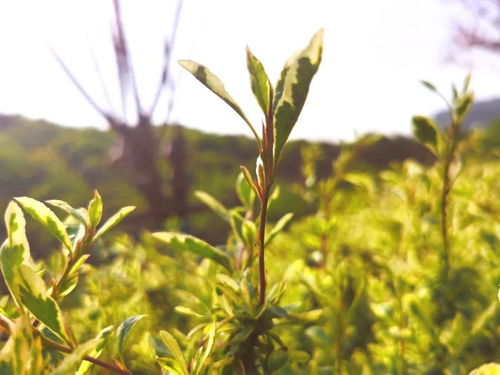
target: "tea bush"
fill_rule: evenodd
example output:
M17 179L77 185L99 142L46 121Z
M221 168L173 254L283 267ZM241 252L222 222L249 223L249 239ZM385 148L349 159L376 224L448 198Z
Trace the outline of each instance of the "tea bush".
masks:
M450 125L442 127L422 115L413 118L414 136L435 155L437 162L428 167L409 161L378 174L360 168L352 161L378 138L370 135L344 146L340 156L332 163L333 175L321 181L317 177L319 149L311 147L303 149L304 186L293 187L318 211L297 221L290 212L271 224L267 216L281 198L274 181L286 142L304 104L310 84L321 62L322 31L314 35L308 46L287 61L277 85L273 88L259 60L247 49L251 88L264 115L260 134L214 74L205 67L189 60L180 63L243 118L255 137L257 158L255 174L244 166L234 185L241 204L229 208L204 191L195 195L228 225L227 241L217 247L190 235L171 231L144 233L138 241L123 233L109 240L104 235L134 210L127 206L102 223L103 203L97 191L86 208L74 208L64 201L53 200L43 203L27 197L13 198L5 213L7 235L0 252L0 266L9 294L0 298L0 322L3 344L0 354L0 373L21 375L58 374L288 374L499 374L495 361L500 355L499 309L496 295L500 276L498 269L500 166L495 159L479 162L473 154L480 137L462 132L461 124L473 100L468 77L460 89L453 87L450 107ZM49 258L34 262L26 235L26 213L61 243ZM425 86L443 97L432 84L424 82Z

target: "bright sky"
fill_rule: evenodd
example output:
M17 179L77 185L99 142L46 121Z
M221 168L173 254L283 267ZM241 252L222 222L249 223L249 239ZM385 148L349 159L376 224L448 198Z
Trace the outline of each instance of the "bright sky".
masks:
M325 28L324 55L322 65L311 86L310 95L292 137L327 140L350 139L356 134L374 130L386 133L410 133L410 117L415 114L430 114L442 108L441 102L419 84L422 79L431 81L448 92L451 82L460 82L470 69L473 73L473 86L479 99L500 96L498 81L499 59L467 55L459 64L450 62L448 56L453 50L450 33L453 23L466 16L455 0L251 0L185 0L175 58L189 58L206 65L222 79L227 89L256 124L260 123L259 110L251 95L245 59L245 48L247 44L265 65L272 81L276 82L283 63L292 52L305 46L312 34L321 27ZM111 0L1 0L0 5L0 113L18 113L31 118L42 118L65 125L106 127L105 122L87 103L67 78L48 50L47 43L54 47L88 90L102 105L106 106L88 47L92 45L112 96L117 102L119 98L109 35ZM170 26L173 0L123 0L123 11L143 101L149 103L153 95L161 65L161 41ZM171 119L188 126L210 132L248 134L247 127L229 108L194 79L176 66L174 73L179 85ZM158 122L164 121L167 100L164 96L155 117Z

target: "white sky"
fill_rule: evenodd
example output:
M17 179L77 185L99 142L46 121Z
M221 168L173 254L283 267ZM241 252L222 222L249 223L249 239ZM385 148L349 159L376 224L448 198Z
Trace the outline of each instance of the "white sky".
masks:
M321 27L325 28L324 60L312 84L309 98L291 137L327 140L350 139L356 134L374 130L386 133L409 133L412 114L430 114L442 108L441 102L419 84L420 79L430 80L447 92L451 82L459 83L470 69L473 73L473 86L479 99L500 96L498 81L499 58L481 56L480 63L468 55L461 64L450 63L446 57L453 51L450 32L453 23L466 16L455 0L251 0L185 0L175 58L189 58L206 65L222 79L228 90L255 123L260 124L260 112L251 95L245 59L245 45L249 45L255 55L263 62L272 81L276 82L283 63L292 52L305 46L312 34ZM109 35L111 0L0 0L0 113L19 113L31 118L42 118L65 125L106 127L105 122L87 103L67 78L48 50L47 42L55 48L87 89L104 107L105 103L88 49L89 43L94 47L113 99L119 98ZM143 100L149 104L160 72L162 38L169 30L174 0L122 0L123 12ZM179 83L174 111L171 118L187 126L210 132L248 134L247 127L229 108L193 78L176 66L174 71ZM167 99L163 98L155 118L160 122L165 119Z

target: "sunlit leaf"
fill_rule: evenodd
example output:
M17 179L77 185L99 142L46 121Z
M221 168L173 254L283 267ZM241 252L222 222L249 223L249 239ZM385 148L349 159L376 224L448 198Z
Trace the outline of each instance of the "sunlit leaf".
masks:
M469 375L500 375L500 364L494 363L491 363L483 365L482 366L472 371Z
M165 344L173 357L180 366L182 371L184 375L189 375L189 372L187 366L186 360L182 351L177 341L171 334L166 331L160 331L160 336L162 340Z
M102 199L97 190L95 190L93 199L89 202L88 208L88 212L91 225L95 228L97 227L100 222L102 217L103 205Z
M265 116L269 113L271 103L270 103L272 92L272 87L268 77L262 64L252 53L247 46L247 67L250 74L250 78L252 91L255 97Z
M88 216L89 215L84 215L83 213L69 205L68 203L61 200L47 200L46 203L52 206L59 208L65 212L69 215L73 216L75 218L82 224L87 227L90 223Z
M286 63L282 71L281 76L276 86L273 107L275 134L275 140L274 155L276 160L280 159L282 150L301 112L308 93L310 84L319 67L321 61L323 44L323 29L315 34L306 48L290 57Z
M62 313L60 308L56 301L49 295L44 282L38 273L32 267L22 264L17 267L15 274L15 282L18 289L21 302L32 315L61 338L67 342L69 341L63 321Z
M96 346L91 350L87 354L95 358L99 358L103 351L107 340L113 331L113 326L110 326L103 329L99 334L97 338L98 342ZM88 361L82 361L75 374L76 375L86 375L93 365L93 363Z
M100 339L96 338L79 345L72 353L68 354L55 370L50 375L60 375L77 374L78 369L82 362L84 357L96 347L99 343Z
M121 356L126 348L127 341L134 328L139 321L145 317L145 315L136 315L126 319L126 320L122 322L117 331L118 343L118 351Z
M215 213L224 220L228 222L230 221L230 214L228 209L221 203L211 195L205 192L201 191L196 191L195 196L211 209Z
M281 232L290 221L293 217L293 213L287 213L279 219L277 223L274 226L272 230L268 233L266 237L265 244L266 246L270 244L275 237Z
M240 107L226 90L221 80L206 67L191 60L179 60L179 64L193 75L197 79L230 106L245 122L251 130L258 143L260 143L259 137L254 128Z
M13 199L22 207L24 211L41 224L64 245L67 249L72 250L71 242L64 225L58 217L46 206L42 203L34 199L27 197L17 197Z
M121 208L116 214L115 214L111 217L101 226L97 232L94 237L94 241L96 240L106 233L114 227L124 219L132 212L135 210L135 206L129 206Z

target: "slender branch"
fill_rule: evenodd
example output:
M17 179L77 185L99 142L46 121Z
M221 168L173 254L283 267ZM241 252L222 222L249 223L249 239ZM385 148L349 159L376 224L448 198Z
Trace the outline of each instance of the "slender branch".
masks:
M270 188L268 186L263 193L263 197L261 203L260 213L259 232L259 281L260 285L259 294L259 305L263 305L265 301L266 295L266 289L267 283L265 271L265 228L266 222L268 201Z
M458 130L459 124L452 112L452 122L450 127L449 142L443 161L443 179L440 202L441 218L441 233L443 246L442 261L442 268L443 276L447 278L450 266L450 255L449 232L448 222L449 220L449 195L453 186L453 182L450 177L450 169L455 157L458 139Z
M126 369L121 368L115 365L100 359L87 355L83 356L83 360L90 362L107 369L121 375L134 375ZM72 349L66 346L49 339L41 334L42 342L46 347L65 353L72 353L73 351Z
M113 116L107 112L103 109L94 101L90 95L84 88L61 58L50 45L49 48L54 57L69 78L84 97L93 108L102 116L106 119Z

